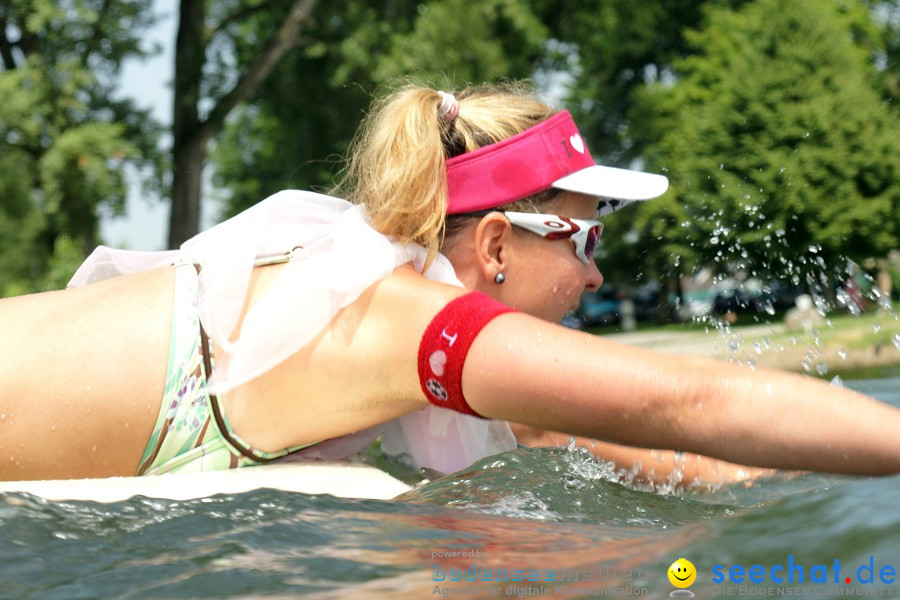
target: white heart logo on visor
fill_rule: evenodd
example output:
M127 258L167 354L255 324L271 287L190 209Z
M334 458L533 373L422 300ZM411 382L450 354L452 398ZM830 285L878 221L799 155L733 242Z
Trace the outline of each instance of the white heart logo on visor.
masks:
M569 139L570 144L575 150L581 154L584 154L585 148L584 143L579 133L574 133Z

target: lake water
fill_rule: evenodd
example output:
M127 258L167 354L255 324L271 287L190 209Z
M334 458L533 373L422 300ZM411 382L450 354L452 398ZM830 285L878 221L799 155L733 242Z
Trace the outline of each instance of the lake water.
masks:
M668 598L675 589L666 575L671 563L683 556L699 571L689 590L698 598L717 596L898 596L900 588L893 579L900 570L900 477L860 478L813 475L784 475L743 485L668 494L634 489L609 480L609 468L576 449L517 450L489 459L459 473L423 484L398 501L351 500L262 490L190 501L165 501L140 498L108 505L86 502L50 502L24 494L0 494L0 597L13 599L144 598L428 598L449 597L592 598L625 597ZM874 379L845 382L886 402L900 406L900 373L895 371Z

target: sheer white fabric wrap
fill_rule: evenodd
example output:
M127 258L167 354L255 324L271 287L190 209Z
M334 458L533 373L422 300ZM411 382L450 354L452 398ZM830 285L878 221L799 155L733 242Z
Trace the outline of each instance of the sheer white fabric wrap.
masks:
M185 242L179 251L141 252L98 247L72 277L70 287L180 262L200 264L199 293L200 319L206 331L221 350L216 357L216 373L209 383L213 393L222 394L261 375L299 350L323 329L339 310L353 302L362 292L401 265L410 262L421 272L427 252L416 244L403 245L373 230L363 208L336 198L310 192L287 190L276 194L240 214ZM408 454L415 466L450 472L462 469L478 459L515 447L515 439L506 422L482 420L432 406L395 420L385 426L382 448L391 455ZM232 338L241 311L255 259L289 253L296 248L294 255L262 298L249 310L238 337ZM382 427L342 438L344 443L330 443L329 459L361 450L381 432ZM423 275L430 279L461 286L449 261L441 254ZM303 402L301 389L296 401Z

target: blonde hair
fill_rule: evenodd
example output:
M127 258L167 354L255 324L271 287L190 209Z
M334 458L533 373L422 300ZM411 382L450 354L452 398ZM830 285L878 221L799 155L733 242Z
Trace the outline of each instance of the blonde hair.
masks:
M494 85L468 88L456 94L459 105L459 115L449 123L440 117L438 111L442 98L438 92L430 88L409 86L390 94L377 103L364 121L353 143L343 178L334 193L354 203L365 205L375 229L404 243L415 242L428 249L428 265L440 249L445 234L448 202L445 161L449 158L504 140L545 120L558 112L537 100L518 85Z

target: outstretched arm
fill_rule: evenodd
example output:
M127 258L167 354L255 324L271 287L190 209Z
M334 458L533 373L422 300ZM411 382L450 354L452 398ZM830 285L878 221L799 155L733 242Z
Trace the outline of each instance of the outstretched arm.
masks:
M691 453L679 453L669 450L663 450L635 448L533 427L514 422L509 424L519 443L529 447L540 447L567 446L570 440L574 440L577 446L586 448L597 458L614 463L619 469L623 469L638 480L655 484L675 483L683 486L731 483L772 475L776 471L735 464Z
M481 415L636 447L680 450L761 467L861 474L883 474L900 472L900 411L854 392L803 376L772 370L753 370L709 359L659 354L556 326L522 314L502 315L487 325L472 345L463 373L463 388L470 406Z

